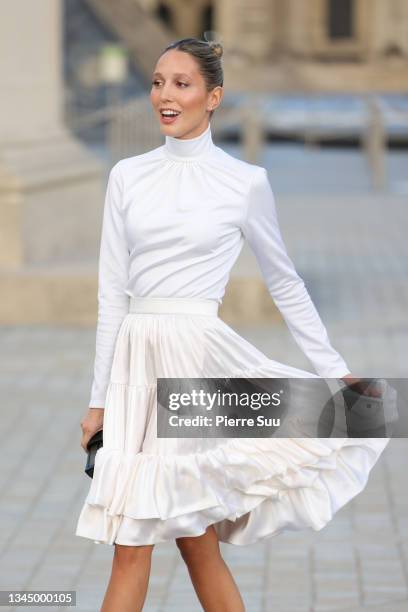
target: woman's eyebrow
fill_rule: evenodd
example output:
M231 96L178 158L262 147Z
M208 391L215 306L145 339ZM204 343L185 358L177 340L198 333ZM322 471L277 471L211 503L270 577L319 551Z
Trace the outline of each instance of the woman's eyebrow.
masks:
M174 76L183 76L189 78L191 77L185 73L175 73ZM161 76L163 75L159 72L155 72L154 71L153 76Z

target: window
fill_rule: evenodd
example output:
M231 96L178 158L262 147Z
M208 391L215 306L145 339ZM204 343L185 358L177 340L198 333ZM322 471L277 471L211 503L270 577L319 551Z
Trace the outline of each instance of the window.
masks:
M161 2L160 2L156 8L156 14L159 19L169 28L173 28L173 21L172 17L173 17L172 13L170 9L165 3Z
M328 0L328 34L330 39L353 38L353 0Z
M202 10L202 17L201 30L204 31L208 30L208 31L212 30L213 24L213 8L212 4L207 4Z

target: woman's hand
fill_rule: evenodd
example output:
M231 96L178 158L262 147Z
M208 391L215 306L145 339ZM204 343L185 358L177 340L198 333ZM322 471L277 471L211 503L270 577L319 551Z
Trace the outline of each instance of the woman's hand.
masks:
M360 394L372 397L381 397L381 386L374 381L369 383L367 382L363 382L361 378L354 377L350 374L340 378L345 381L347 385L352 385L355 390Z
M88 411L82 420L80 424L82 429L83 435L81 441L81 446L87 454L88 451L86 447L90 439L94 434L103 429L104 409L102 408L89 408Z

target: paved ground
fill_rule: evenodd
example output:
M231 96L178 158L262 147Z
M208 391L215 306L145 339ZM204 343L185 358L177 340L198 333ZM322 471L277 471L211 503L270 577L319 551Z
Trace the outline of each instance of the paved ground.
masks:
M97 612L109 577L113 548L74 536L77 518L90 484L83 472L85 455L80 446L80 422L89 396L95 330L41 327L1 329L0 334L1 349L0 414L1 469L0 474L0 589L76 589L78 611ZM358 376L407 377L408 332L406 316L408 305L406 274L407 248L406 242L407 208L402 196L372 197L365 193L336 198L331 192L326 198L283 196L279 201L282 223L289 248L321 314L328 327L331 340ZM336 515L333 521L321 532L290 532L244 548L221 544L223 553L243 593L248 612L310 612L367 610L408 611L408 488L406 484L407 439L393 439L373 470L366 489ZM174 543L158 544L155 550L146 612L200 611L187 571ZM300 367L311 368L285 328L249 329L238 330L269 356ZM292 224L293 214L299 223Z
M113 548L74 537L75 523L89 485L88 478L82 472L85 455L79 447L79 422L89 391L88 373L93 341L92 331L41 329L3 329L1 336L3 350L2 405L0 432L2 453L1 488L0 589L75 589L77 593L77 610L97 611L109 576ZM405 599L408 610L408 500L406 478L407 440L394 438L374 468L367 488L336 515L333 521L321 532L289 532L265 542L242 548L221 544L222 550L243 593L249 612L343 610L356 606L369 606L392 600ZM183 608L192 612L200 610L185 567L174 543L158 544L154 556L148 601L145 608L149 612L172 612ZM280 342L279 334L265 335L247 330L244 334L259 345ZM347 351L347 337L341 340ZM334 340L340 340L340 335L334 334Z

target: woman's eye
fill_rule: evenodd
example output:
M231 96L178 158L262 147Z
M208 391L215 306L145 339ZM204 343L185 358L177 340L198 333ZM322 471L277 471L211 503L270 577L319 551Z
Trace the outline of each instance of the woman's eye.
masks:
M153 85L153 86L161 83L160 82L160 81L155 80L150 83ZM178 81L177 83L186 87L188 87L188 84L187 84L183 82Z

